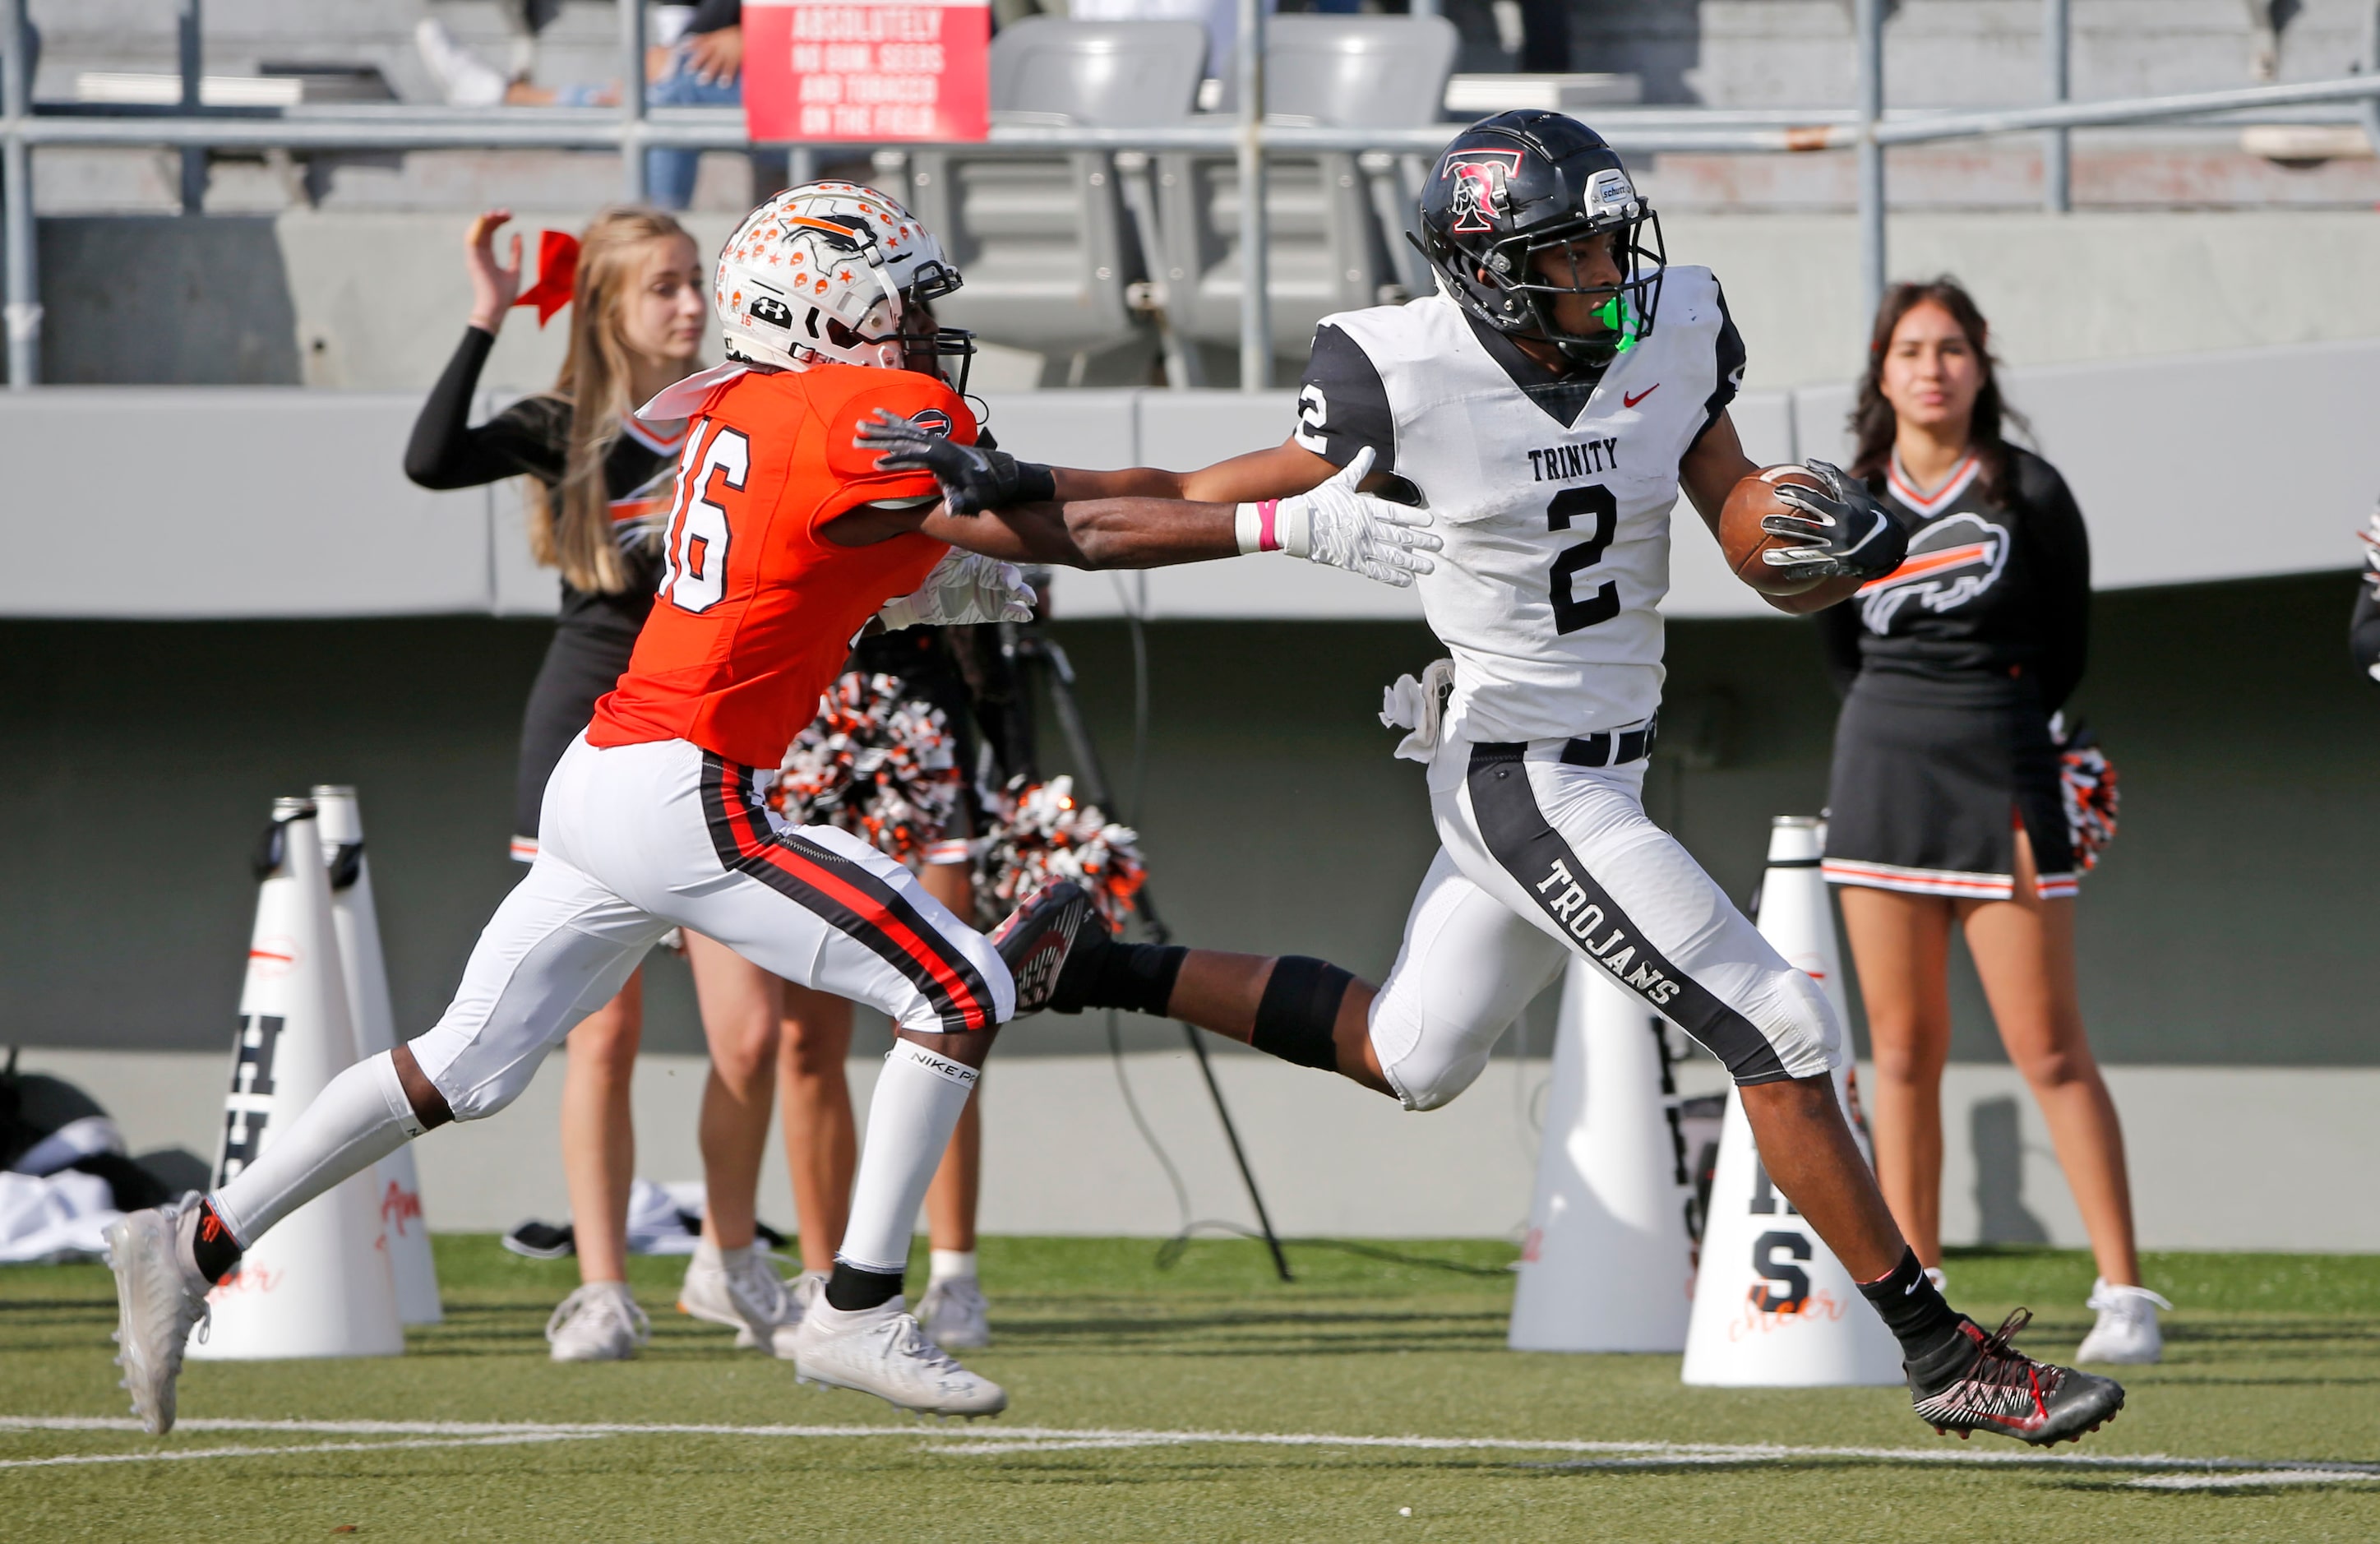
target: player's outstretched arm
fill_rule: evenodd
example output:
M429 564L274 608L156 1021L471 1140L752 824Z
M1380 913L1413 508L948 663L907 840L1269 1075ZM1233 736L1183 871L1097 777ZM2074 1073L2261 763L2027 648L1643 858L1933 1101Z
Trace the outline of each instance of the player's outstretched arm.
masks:
M955 442L937 431L880 407L857 431L856 448L879 451L879 470L929 470L941 484L953 514L969 515L1022 502L1078 503L1138 498L1229 504L1290 497L1315 490L1340 470L1330 461L1289 441L1184 474L1146 467L1100 471L1023 462L996 448Z
M1680 462L1680 482L1717 541L1721 510L1738 482L1765 469L1745 456L1730 415L1723 410ZM1791 614L1805 614L1821 611L1851 597L1864 580L1854 577L1828 578L1807 590L1789 595L1761 594L1770 606Z
M1361 492L1374 457L1367 448L1352 463L1304 494L1233 504L1136 497L1019 505L970 516L953 514L947 504L924 516L918 529L929 536L985 555L1089 568L1152 567L1277 551L1402 588L1433 568L1440 540L1428 531L1429 514Z

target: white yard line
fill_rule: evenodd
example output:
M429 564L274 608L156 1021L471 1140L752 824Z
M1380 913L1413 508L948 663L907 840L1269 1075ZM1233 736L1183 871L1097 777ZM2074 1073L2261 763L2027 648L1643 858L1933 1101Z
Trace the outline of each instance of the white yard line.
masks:
M1160 1429L896 1425L744 1425L692 1423L262 1420L200 1417L179 1422L179 1431L389 1438L380 1442L148 1451L0 1461L0 1467L264 1456L293 1453L475 1445L601 1438L714 1437L809 1441L904 1439L954 1456L993 1456L1012 1453L1215 1445L1458 1453L1560 1453L1573 1457L1531 1466L1603 1470L1740 1465L1829 1459L1917 1465L1996 1465L2088 1471L2152 1472L2131 1484L2174 1489L2263 1485L2380 1481L2380 1462L2188 1456L2165 1454L2044 1453L2013 1449L1934 1448L1697 1443L1648 1441L1401 1436ZM124 1417L0 1416L0 1431L139 1432L139 1422Z
M2364 1467L2351 1470L2334 1467L2300 1467L2266 1469L2233 1474L2182 1474L2148 1476L2129 1482L2130 1487L2173 1490L2188 1490L2246 1486L2365 1483L2380 1480L2380 1476Z
M57 1455L33 1458L0 1460L0 1469L11 1469L107 1464L164 1462L323 1453L360 1453L433 1448L479 1447L587 1440L578 1433L554 1432L439 1439L420 1439L371 1442L328 1442L290 1445L228 1447L109 1453Z

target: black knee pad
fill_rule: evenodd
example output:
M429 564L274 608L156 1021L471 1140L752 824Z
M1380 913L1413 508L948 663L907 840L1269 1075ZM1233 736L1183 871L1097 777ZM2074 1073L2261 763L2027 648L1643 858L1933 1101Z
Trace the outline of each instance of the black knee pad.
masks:
M1350 972L1328 962L1306 956L1281 956L1271 971L1257 1012L1251 1043L1255 1048L1293 1064L1326 1070L1338 1070L1333 1029L1339 1010L1353 978Z

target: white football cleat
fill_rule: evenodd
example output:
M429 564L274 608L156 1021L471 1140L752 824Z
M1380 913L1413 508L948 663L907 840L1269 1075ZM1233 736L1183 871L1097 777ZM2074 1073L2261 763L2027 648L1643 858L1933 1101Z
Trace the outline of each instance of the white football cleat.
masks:
M921 1299L917 1317L926 1334L936 1343L948 1350L975 1350L989 1346L992 1342L988 1321L988 1304L977 1277L962 1276L932 1280Z
M193 1328L198 1328L202 1341L212 1319L204 1283L181 1264L179 1240L182 1218L199 1199L194 1194L164 1207L128 1213L104 1229L103 1236L118 1297L119 1327L114 1337L121 1347L115 1360L126 1372L120 1385L130 1392L132 1411L150 1435L164 1435L174 1427L176 1412L176 1384Z
M788 1283L778 1276L767 1255L755 1245L737 1250L722 1250L707 1238L699 1241L689 1262L676 1307L688 1316L737 1330L735 1343L740 1350L766 1346L775 1356L791 1359L791 1331L798 1326L804 1307Z
M2157 1308L2172 1309L2170 1302L2153 1291L2139 1286L2113 1285L2098 1278L2085 1305L2098 1313L2097 1322L2077 1349L2075 1361L2136 1365L2158 1363L2162 1358L2162 1337Z
M809 1308L795 1336L797 1378L799 1381L875 1394L899 1408L923 1414L973 1417L998 1414L1007 1406L1003 1389L962 1367L925 1335L899 1295L874 1308L847 1312L835 1309L821 1298Z
M650 1321L624 1282L587 1283L566 1297L551 1317L545 1332L555 1362L590 1362L631 1359L650 1337Z

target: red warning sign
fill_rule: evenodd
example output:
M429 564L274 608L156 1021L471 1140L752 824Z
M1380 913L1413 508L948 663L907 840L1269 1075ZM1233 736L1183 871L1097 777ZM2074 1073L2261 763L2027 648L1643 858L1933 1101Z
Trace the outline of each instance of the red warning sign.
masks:
M988 130L990 6L982 0L744 0L744 95L749 136L756 141L965 141L985 140Z

